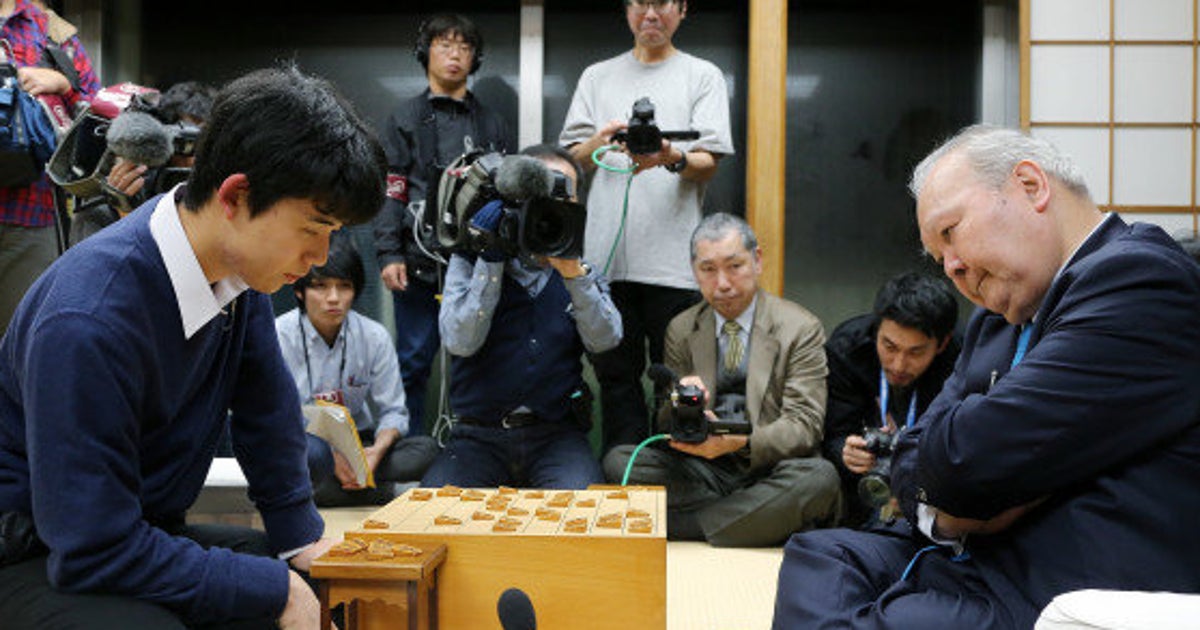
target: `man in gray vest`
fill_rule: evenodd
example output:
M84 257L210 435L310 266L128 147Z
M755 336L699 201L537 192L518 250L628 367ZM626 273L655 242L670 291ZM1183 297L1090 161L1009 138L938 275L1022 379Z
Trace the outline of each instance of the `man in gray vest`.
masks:
M754 232L743 219L722 212L705 217L691 237L691 265L704 301L674 317L667 328L664 347L665 365L680 376L679 386L698 386L704 394L706 418L728 424L744 423L740 433L710 434L698 444L671 438L668 449L643 449L629 471L629 483L667 486L669 538L704 540L715 546L762 546L780 544L793 532L834 524L841 502L838 476L831 463L819 457L826 399L826 360L822 324L813 314L795 303L770 295L759 287L763 259ZM620 445L604 457L604 470L610 481L622 481L634 448ZM660 427L669 427L678 408L669 400L659 412Z

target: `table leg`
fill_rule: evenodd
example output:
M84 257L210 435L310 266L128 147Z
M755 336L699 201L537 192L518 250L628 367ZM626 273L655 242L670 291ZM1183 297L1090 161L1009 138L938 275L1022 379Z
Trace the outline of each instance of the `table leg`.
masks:
M321 613L320 626L321 630L331 630L332 626L331 611L329 605L329 586L327 581L322 581L319 590L319 594Z
M419 627L418 607L419 603L417 593L418 589L416 580L409 580L407 583L408 626L412 630L417 630Z

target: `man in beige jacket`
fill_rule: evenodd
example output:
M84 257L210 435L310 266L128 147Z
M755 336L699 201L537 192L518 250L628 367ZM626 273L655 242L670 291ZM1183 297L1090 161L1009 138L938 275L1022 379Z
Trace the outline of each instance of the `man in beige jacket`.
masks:
M642 449L630 471L629 483L665 485L668 491L668 532L669 538L706 540L715 546L760 546L780 544L793 532L834 524L841 500L836 469L819 455L826 398L826 363L822 325L812 313L792 302L768 294L759 287L763 259L754 232L743 219L722 212L704 218L691 238L691 265L705 301L675 316L666 330L664 359L667 367L681 376L678 384L698 386L704 394L706 418L726 424L744 423L741 432L713 433L697 444L671 438L666 449ZM603 460L608 479L621 482L635 447L614 448ZM660 428L669 431L674 406L668 399L659 413Z

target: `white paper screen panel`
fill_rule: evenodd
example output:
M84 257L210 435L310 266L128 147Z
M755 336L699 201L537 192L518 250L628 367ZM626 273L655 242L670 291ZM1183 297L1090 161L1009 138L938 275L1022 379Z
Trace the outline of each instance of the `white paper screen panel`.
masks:
M1109 83L1111 75L1108 46L1048 45L1039 45L1032 48L1030 68L1031 76L1030 84L1031 116L1034 121L1105 122L1109 120Z
M1110 36L1110 0L1032 0L1030 22L1031 37L1036 40L1108 40Z
M1115 40L1191 40L1193 36L1193 22L1194 0L1115 0L1113 9Z
M1152 45L1148 46L1118 46L1114 52L1114 118L1121 122L1141 122L1190 123L1192 119L1192 68L1194 61L1194 48L1190 45Z
M1064 153L1071 156L1081 171L1093 199L1099 203L1106 203L1109 198L1109 180L1108 176L1110 160L1109 134L1107 129L1044 126L1033 128L1032 135L1045 139L1053 144Z
M1116 129L1114 138L1113 181L1113 203L1119 206L1187 206L1191 204L1192 151L1191 146L1191 131L1184 129L1125 129Z

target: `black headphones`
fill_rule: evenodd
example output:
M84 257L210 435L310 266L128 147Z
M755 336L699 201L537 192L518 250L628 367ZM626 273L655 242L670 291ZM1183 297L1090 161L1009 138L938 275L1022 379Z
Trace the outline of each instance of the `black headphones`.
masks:
M428 71L429 55L429 47L435 34L427 32L430 20L427 18L420 23L414 49L414 55L416 59L426 71ZM479 69L483 59L483 51L482 40L475 49L472 56L472 63L468 74L475 74Z

